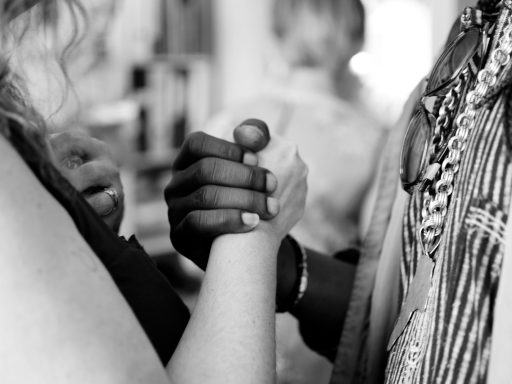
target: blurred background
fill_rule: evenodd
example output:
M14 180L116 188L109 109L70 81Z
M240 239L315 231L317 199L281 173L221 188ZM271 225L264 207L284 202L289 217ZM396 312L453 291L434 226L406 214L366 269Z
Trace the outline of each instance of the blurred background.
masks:
M34 101L48 120L53 130L81 129L109 143L121 167L126 197L125 216L121 230L124 235L135 233L148 252L162 264L172 282L192 308L202 273L184 258L173 252L170 242L166 208L162 191L172 176L169 164L188 133L206 128L221 136L228 136L231 129L245 117L260 117L269 121L270 128L281 127L293 141L304 142L304 158L311 165L312 195L309 211L320 212L328 199L342 198L341 185L358 178L353 195L366 192L373 173L375 155L399 114L408 94L426 73L443 44L453 22L464 6L474 4L467 0L364 0L363 23L341 9L323 14L318 10L336 1L312 0L308 9L318 13L313 17L307 12L291 16L292 8L277 13L276 3L289 0L89 0L83 3L88 13L87 34L68 57L65 68L73 86L69 87L56 59L44 54L36 35L34 43L23 55L24 69ZM302 343L293 319L287 315L278 315L278 383L322 383L328 381L331 367L327 360L308 350ZM358 233L337 243L327 238L314 245L317 235L307 231L333 218L305 213L307 225L298 229L297 237L306 244L331 253L343 246L357 246ZM321 61L333 58L331 45L321 46L322 33L331 33L329 42L349 44L351 48L339 57L343 71ZM339 19L363 29L354 37L336 26L326 32L325 25L337 25L337 12L341 12ZM343 213L347 226L360 227L359 218L365 204L359 199L356 212ZM333 152L328 171L320 158L327 152ZM316 67L329 70L329 76L319 74ZM329 13L331 17L325 24L319 19ZM333 144L348 141L347 149ZM62 29L72 24L61 19ZM330 231L325 224L322 233ZM333 148L323 148L331 142ZM342 173L349 167L352 173Z

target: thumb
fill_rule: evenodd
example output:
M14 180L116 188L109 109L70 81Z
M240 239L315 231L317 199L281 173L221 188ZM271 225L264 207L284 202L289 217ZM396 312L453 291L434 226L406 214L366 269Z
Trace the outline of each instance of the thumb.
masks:
M236 143L253 152L257 152L265 148L268 144L270 140L270 133L267 124L261 120L257 119L247 119L234 129L233 135Z

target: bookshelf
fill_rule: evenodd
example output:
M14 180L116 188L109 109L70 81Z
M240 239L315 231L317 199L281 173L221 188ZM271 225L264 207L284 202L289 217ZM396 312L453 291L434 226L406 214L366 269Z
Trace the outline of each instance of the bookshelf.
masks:
M112 22L111 45L107 55L118 72L105 77L94 90L97 97L85 119L84 123L92 135L105 141L112 147L121 166L125 195L125 217L122 229L124 236L135 232L150 254L156 255L171 252L167 211L163 196L163 190L172 177L170 168L175 155L187 134L200 128L211 115L211 89L213 44L212 23L212 0L155 0L146 4L137 0L125 0L119 6ZM105 100L106 91L111 88L115 78L119 83L121 106L111 99Z
M172 177L170 167L177 151L187 134L200 128L209 118L211 111L211 88L213 40L212 31L212 0L160 0L155 8L154 19L158 25L151 56L136 65L132 75L131 94L140 106L137 138L132 162L135 178L135 203L134 210L135 232L150 254L156 255L170 252L169 227L167 219L167 208L163 199L163 190Z

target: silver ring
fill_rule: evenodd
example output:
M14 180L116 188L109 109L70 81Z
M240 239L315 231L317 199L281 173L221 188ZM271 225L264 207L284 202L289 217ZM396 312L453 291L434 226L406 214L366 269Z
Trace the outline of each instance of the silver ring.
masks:
M102 216L107 216L109 215L118 208L119 204L119 196L117 191L113 188L108 187L110 188L104 188L102 192L106 193L111 199L113 204L110 210L104 213Z

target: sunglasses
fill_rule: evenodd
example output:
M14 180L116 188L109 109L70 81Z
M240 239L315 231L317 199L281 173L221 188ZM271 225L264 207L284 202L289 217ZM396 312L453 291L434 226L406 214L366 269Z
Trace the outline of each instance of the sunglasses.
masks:
M458 26L460 31L446 47L436 62L429 76L424 93L413 112L407 129L402 148L400 163L400 175L403 189L412 195L416 191L424 192L431 184L448 152L448 143L455 130L452 121L464 91L464 85L480 71L487 46L489 30L492 21L496 18L497 14L485 14L479 10L468 6L463 12L459 20Z

